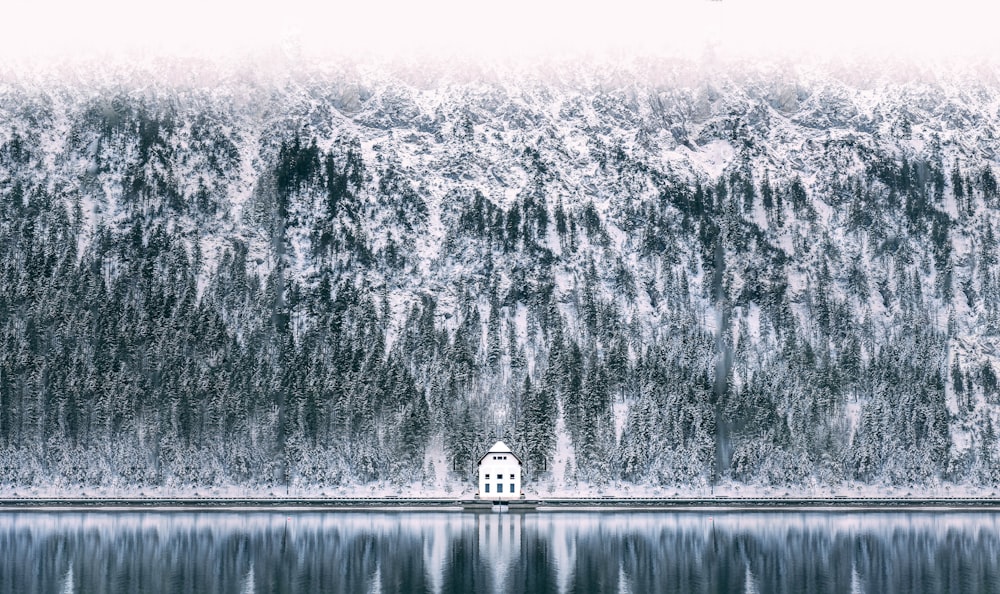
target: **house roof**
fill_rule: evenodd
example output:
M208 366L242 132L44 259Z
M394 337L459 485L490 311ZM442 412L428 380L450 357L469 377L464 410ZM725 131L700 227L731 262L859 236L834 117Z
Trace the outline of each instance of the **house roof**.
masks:
M501 453L504 454L509 454L515 458L520 465L521 463L520 458L514 454L510 448L502 441L498 441L479 459L479 466L488 455Z

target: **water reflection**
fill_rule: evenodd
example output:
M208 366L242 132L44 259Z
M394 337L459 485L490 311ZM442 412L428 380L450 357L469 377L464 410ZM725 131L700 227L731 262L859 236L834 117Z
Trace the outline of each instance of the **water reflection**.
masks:
M534 513L530 514L396 513L32 513L0 513L0 593L53 592L749 592L1000 592L1000 515L984 513L780 513Z

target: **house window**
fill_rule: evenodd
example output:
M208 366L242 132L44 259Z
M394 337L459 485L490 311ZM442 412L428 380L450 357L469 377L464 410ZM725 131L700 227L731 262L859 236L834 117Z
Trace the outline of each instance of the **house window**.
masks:
M515 493L515 486L512 482L510 485L510 493Z
M503 492L502 488L502 484L498 483L497 486L497 493L501 493Z
M489 484L485 484L485 493L489 493L490 491L490 486Z
M485 474L485 479L490 479L490 474Z
M497 479L502 479L503 477L503 475L502 474L498 474L497 477Z

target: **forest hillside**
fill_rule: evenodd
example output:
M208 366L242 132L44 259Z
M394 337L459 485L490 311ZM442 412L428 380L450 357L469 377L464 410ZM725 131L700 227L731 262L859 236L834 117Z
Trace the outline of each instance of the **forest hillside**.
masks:
M624 484L654 486L953 485L992 487L1000 467L997 428L1000 417L1000 191L1000 80L996 69L960 70L906 65L797 67L633 59L618 64L509 66L279 65L260 73L195 64L105 69L71 76L0 72L0 482L3 488L327 488L418 482L467 486L483 449L501 438L525 460L526 485Z

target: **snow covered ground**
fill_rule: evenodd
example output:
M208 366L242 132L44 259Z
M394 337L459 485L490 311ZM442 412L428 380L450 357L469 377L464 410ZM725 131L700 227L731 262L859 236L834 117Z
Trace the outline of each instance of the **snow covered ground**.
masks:
M975 499L996 497L1000 491L996 487L942 483L935 485L918 485L895 487L850 483L834 486L750 486L730 482L717 485L671 485L633 484L618 481L603 485L585 483L557 484L549 480L524 485L526 499L599 498L748 498L763 498L824 499L833 497L856 498L964 498ZM161 498L257 498L266 499L327 498L346 499L391 497L468 500L476 496L476 484L449 479L428 485L420 483L397 484L384 482L334 486L319 485L282 488L251 488L233 485L206 488L194 486L132 489L108 487L69 488L0 486L0 499L15 498L134 498L138 497Z

